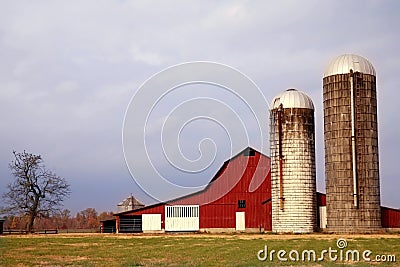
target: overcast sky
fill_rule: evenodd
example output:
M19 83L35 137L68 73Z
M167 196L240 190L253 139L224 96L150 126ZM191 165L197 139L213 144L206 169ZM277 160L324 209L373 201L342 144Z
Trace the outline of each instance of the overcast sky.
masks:
M14 150L42 154L47 167L71 182L72 196L65 203L65 207L76 212L91 206L99 211L115 210L118 202L132 193L140 200L148 204L153 202L133 180L125 163L122 142L122 129L125 113L131 98L148 78L170 66L191 61L210 61L225 64L241 71L256 83L268 101L280 92L293 87L305 92L313 99L316 110L316 144L318 190L325 192L322 104L322 76L325 68L334 57L346 53L360 54L371 61L377 72L378 112L381 190L382 205L400 208L398 155L400 131L399 79L400 53L399 46L400 4L397 0L389 1L183 1L12 1L0 0L0 194L12 179L8 166ZM208 181L229 156L231 151L229 136L222 128L209 120L196 122L181 133L182 152L189 160L200 157L199 142L210 135L218 149L214 160L206 171L192 178L183 173L184 179L192 179L188 184L202 185ZM193 85L169 94L151 116L153 128L180 103L189 99L211 97L244 111L243 118L247 118L246 107L240 107L240 101L220 88L208 85ZM173 170L169 170L157 142L149 142L149 154L161 172L172 172L174 177L182 177ZM159 129L154 129L146 138L159 140ZM259 150L257 136L251 136L249 143ZM201 153L215 148L206 142ZM249 135L255 134L250 125ZM235 146L232 153L239 152ZM268 105L264 112L268 116Z

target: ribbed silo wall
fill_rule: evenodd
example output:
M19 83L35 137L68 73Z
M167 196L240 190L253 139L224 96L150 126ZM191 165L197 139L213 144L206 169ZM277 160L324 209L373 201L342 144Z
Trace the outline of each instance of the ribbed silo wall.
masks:
M324 130L326 186L327 218L327 230L339 233L363 232L368 233L377 232L381 227L380 200L379 168L378 151L377 110L376 85L376 76L355 72L353 78L355 133L356 168L357 176L356 183L358 204L354 205L354 185L352 147L351 85L350 74L340 74L328 76L323 79Z
M282 177L280 176L279 137L279 121L278 117L279 109L272 109L270 113L270 136L271 158L272 224L272 231L277 232L285 232L306 233L315 231L316 227L316 182L315 159L314 110L303 108L283 108L281 115L281 135L282 161ZM281 201L280 194L281 188L283 197L281 207ZM282 179L282 189L280 186Z

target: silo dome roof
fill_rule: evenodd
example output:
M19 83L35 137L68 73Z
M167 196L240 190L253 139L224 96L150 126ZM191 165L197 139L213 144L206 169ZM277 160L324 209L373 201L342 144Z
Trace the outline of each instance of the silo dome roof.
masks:
M303 92L295 89L288 89L275 97L272 101L270 107L271 111L273 109L277 109L282 102L283 108L305 108L314 110L314 106L312 101L310 97Z
M355 72L360 72L365 74L376 75L375 69L371 63L365 58L361 56L353 54L345 54L340 56L339 56L330 62L324 73L324 77L339 74L343 74L350 73L350 68Z

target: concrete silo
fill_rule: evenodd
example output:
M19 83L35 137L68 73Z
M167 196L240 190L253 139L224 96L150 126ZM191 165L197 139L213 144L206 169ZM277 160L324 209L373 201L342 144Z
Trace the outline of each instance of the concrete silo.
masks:
M379 171L378 148L377 117L376 78L375 69L368 60L358 55L347 54L338 57L331 62L324 73L323 84L324 126L325 158L327 217L327 230L338 233L362 232L366 233L377 232L381 228Z
M316 182L315 159L315 140L314 107L311 99L304 93L294 89L290 89L273 98L270 108L270 136L271 158L272 231L277 232L287 232L304 233L313 232L316 227Z

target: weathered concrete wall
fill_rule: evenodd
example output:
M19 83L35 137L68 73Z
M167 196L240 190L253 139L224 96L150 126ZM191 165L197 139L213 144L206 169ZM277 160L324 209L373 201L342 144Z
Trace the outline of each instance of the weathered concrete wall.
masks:
M271 110L270 117L271 174L272 192L272 230L275 232L295 232L304 233L313 232L316 228L316 184L315 157L314 110L303 108L284 108L281 116L282 128L281 134L282 152L282 175L283 209L281 209L280 200L280 178L279 155L279 146L278 109Z
M378 146L377 115L376 82L376 77L368 74L354 73L355 120L356 156L357 168L358 208L354 204L353 192L352 143L351 138L352 132L351 95L350 74L340 74L328 76L323 79L324 130L325 152L326 190L327 214L327 230L339 233L364 232L368 233L379 231L381 224Z

